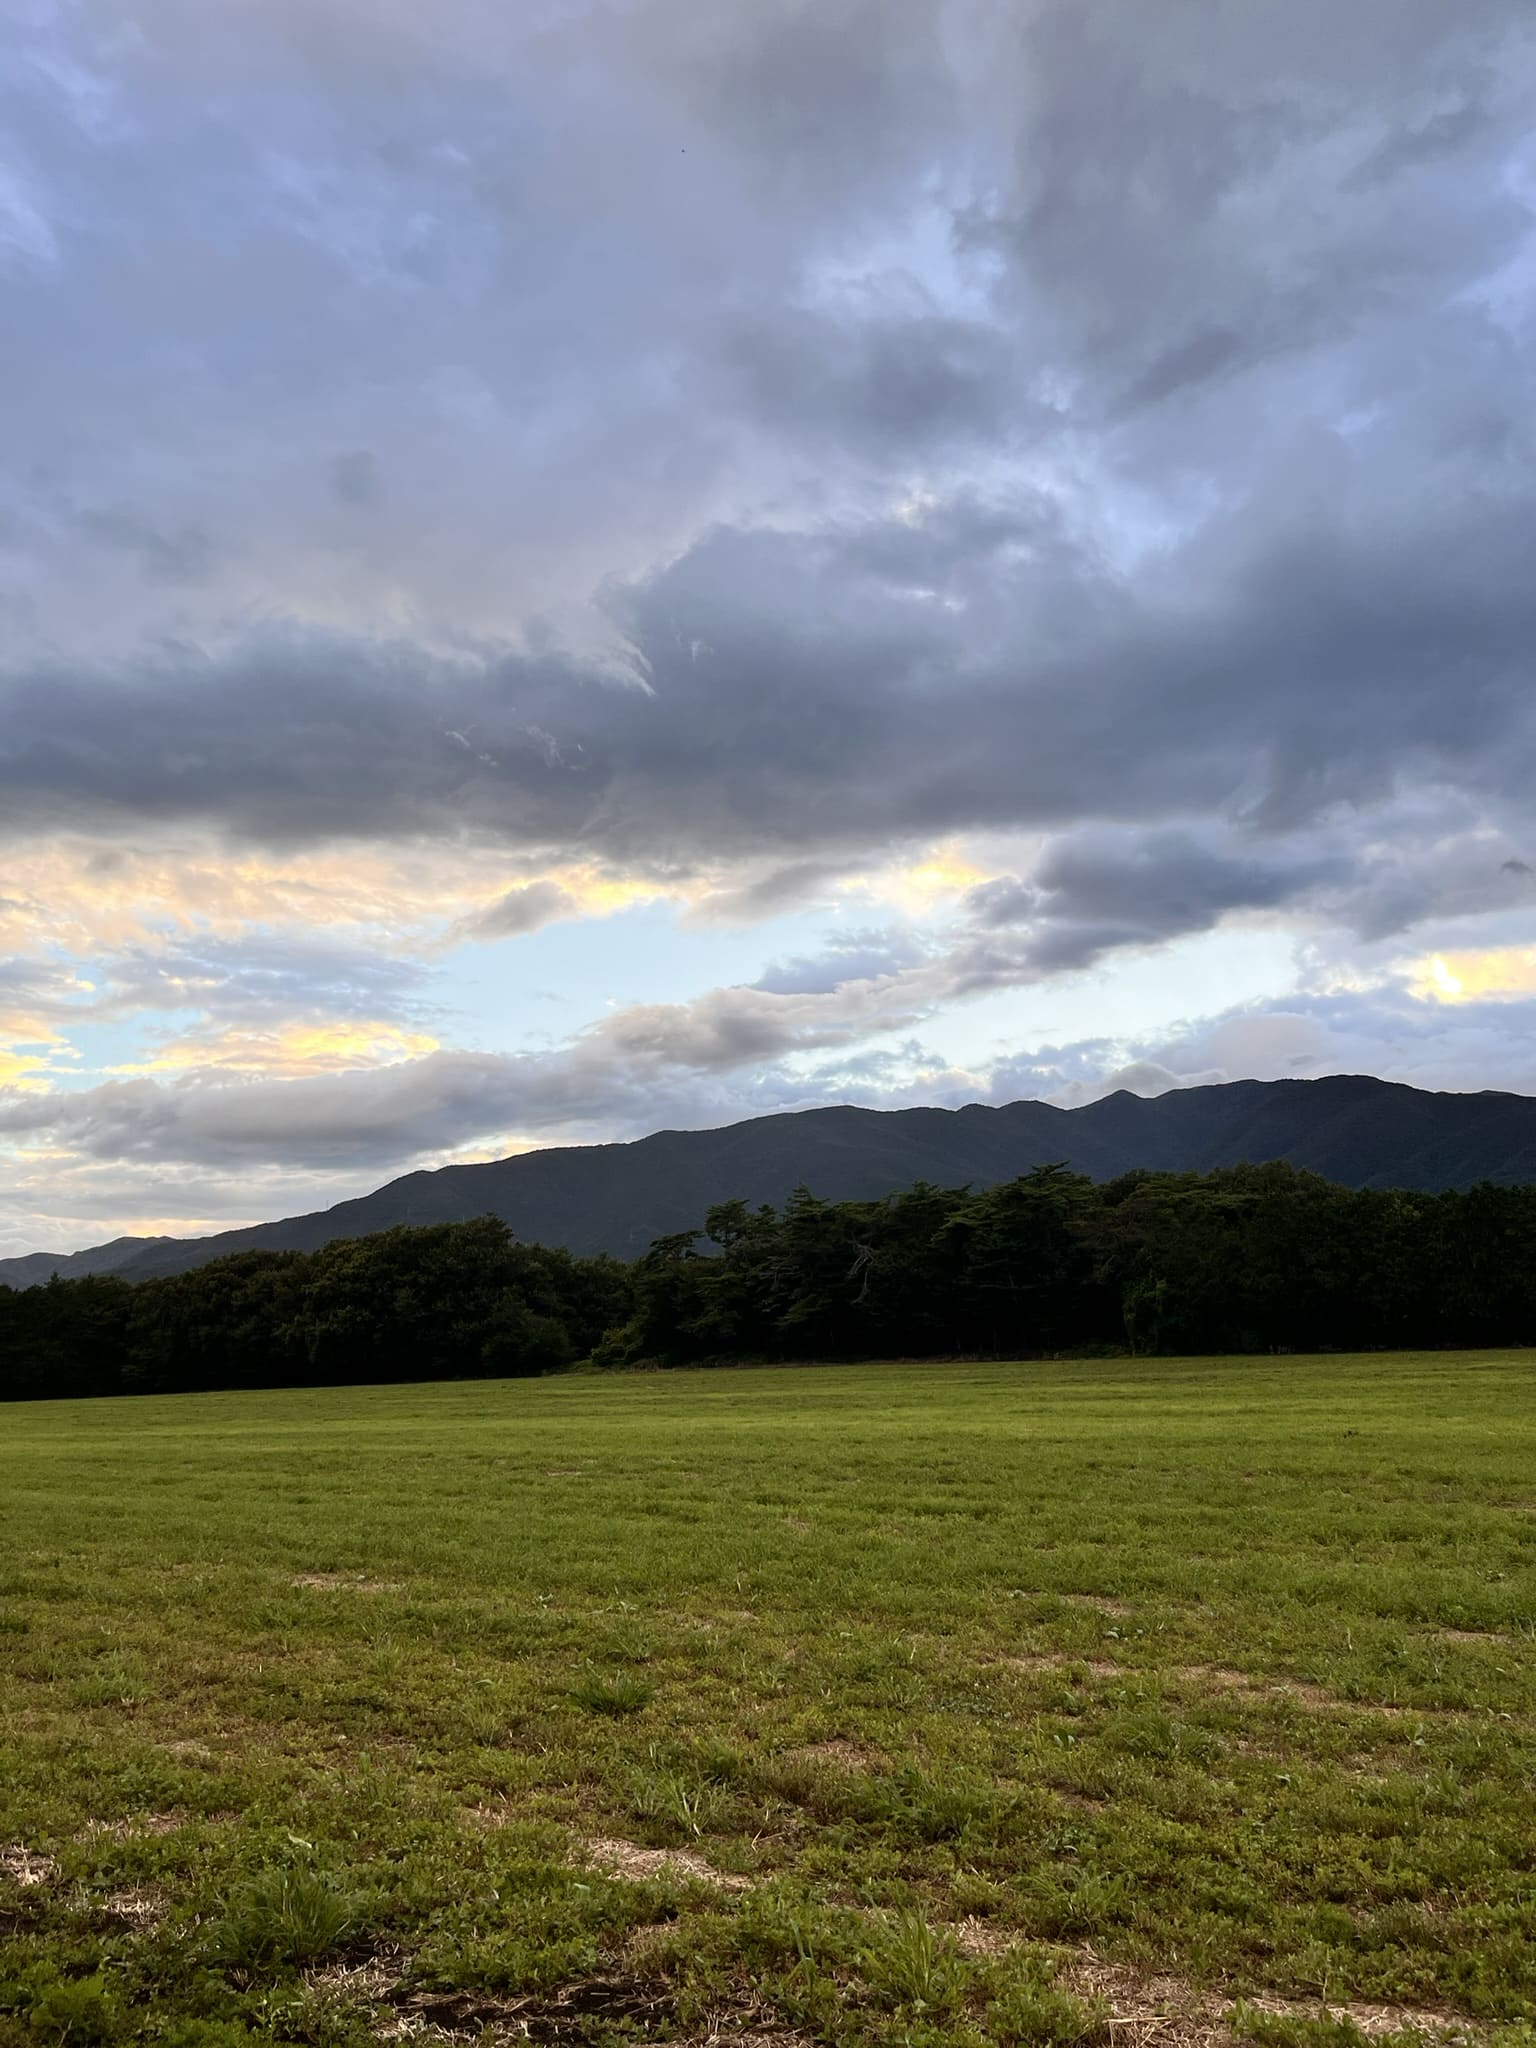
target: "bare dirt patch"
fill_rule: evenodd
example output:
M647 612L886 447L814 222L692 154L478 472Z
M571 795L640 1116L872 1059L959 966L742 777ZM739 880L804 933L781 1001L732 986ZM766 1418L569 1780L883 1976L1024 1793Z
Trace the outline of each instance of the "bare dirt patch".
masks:
M1107 1678L1139 1675L1110 1660L1086 1657L1072 1653L1020 1653L1002 1660L1010 1668L1028 1671L1053 1671L1084 1670L1092 1677Z
M591 1865L611 1876L638 1881L671 1877L689 1878L726 1890L747 1889L752 1881L741 1874L719 1872L700 1855L681 1849L655 1849L612 1838L587 1838L580 1847Z
M950 1924L947 1930L963 1954L979 1960L995 1959L1005 1955L1022 1941L1024 1937L984 1919L974 1916L968 1916Z
M792 1760L826 1764L841 1770L867 1772L882 1768L887 1760L880 1754L866 1746L850 1740L831 1739L802 1746L786 1753Z
M365 1575L328 1572L295 1574L289 1583L296 1588L323 1591L344 1591L378 1593L402 1590L402 1582L371 1579Z
M1058 1593L1053 1596L1068 1605L1109 1615L1114 1618L1121 1619L1129 1618L1134 1611L1130 1604L1118 1599L1083 1593Z
M187 1824L187 1814L179 1812L167 1812L136 1815L110 1820L88 1820L79 1832L78 1840L108 1839L117 1841L168 1836Z
M152 1889L128 1889L111 1894L100 1903L103 1914L125 1927L142 1931L154 1926L164 1919L169 1909L165 1895Z
M1066 1652L1022 1653L1002 1660L1008 1667L1028 1671L1084 1672L1092 1678L1133 1680L1146 1683L1171 1682L1215 1693L1234 1694L1277 1702L1290 1700L1316 1711L1349 1711L1396 1717L1410 1716L1427 1718L1454 1710L1346 1698L1312 1682L1291 1678L1261 1678L1228 1666L1195 1665L1131 1667L1111 1660Z
M1342 1701L1319 1686L1294 1679L1265 1680L1230 1667L1196 1665L1173 1667L1167 1674L1181 1683L1205 1687L1214 1691L1233 1692L1277 1699L1290 1698L1317 1709L1328 1709L1350 1704Z
M305 1983L311 1989L352 2001L378 2004L386 2001L397 1988L399 1976L399 1958L374 1957L359 1963L333 1963L305 1973Z
M1434 1631L1435 1638L1444 1642L1479 1645L1484 1644L1503 1645L1512 1641L1508 1635L1493 1631L1468 1630L1452 1628L1444 1628Z
M395 2020L381 2030L385 2039L427 2034L440 2039L478 2040L486 2031L508 2038L550 2043L587 2041L616 2027L665 2021L671 2013L671 1996L654 1985L622 1977L593 1977L544 1995L501 1997L475 1990L412 1992L401 2000Z
M28 1849L24 1845L13 1844L0 1848L0 1877L4 1877L20 1888L29 1888L47 1883L57 1875L57 1864L53 1858Z
M1240 2004L1252 2010L1287 2018L1346 2018L1370 2039L1411 2029L1442 2042L1476 2042L1484 2038L1479 2028L1446 2011L1363 2002L1330 2001L1327 2006L1260 1993L1238 2001L1218 1991L1202 1991L1174 1976L1106 1962L1090 1949L1081 1950L1062 1971L1060 1982L1077 1996L1099 2000L1107 2007L1117 2043L1128 2037L1133 2048L1143 2044L1223 2045L1233 2040L1231 2021Z
M1346 2018L1370 2039L1412 2030L1444 2044L1482 2042L1484 2030L1447 2011L1355 2001L1330 2001L1327 2006L1265 1994L1238 1999L1220 1991L1199 1989L1174 1975L1106 1961L1086 1947L1067 1959L1057 1981L1074 1996L1098 2002L1106 2009L1114 2043L1143 2048L1229 2048L1236 2040L1231 2024L1239 2006L1286 2018ZM996 1960L1024 1943L1028 1937L974 1915L949 1925L946 1930L963 1953L979 1960Z

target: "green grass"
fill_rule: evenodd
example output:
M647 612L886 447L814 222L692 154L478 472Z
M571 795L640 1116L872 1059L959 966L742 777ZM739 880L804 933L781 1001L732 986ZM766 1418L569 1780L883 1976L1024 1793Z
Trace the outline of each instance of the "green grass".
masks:
M836 2043L1104 2044L1232 2030L1280 2048L1345 2048L1371 2005L1409 2033L1440 2019L1510 2048L1536 2033L1536 1362L1512 1354L819 1368L67 1403L0 1409L0 2044L238 2048L252 2036L341 2048L400 2028L577 2042L730 2037ZM1115 2026L1152 2006L1175 2015L1150 2037Z

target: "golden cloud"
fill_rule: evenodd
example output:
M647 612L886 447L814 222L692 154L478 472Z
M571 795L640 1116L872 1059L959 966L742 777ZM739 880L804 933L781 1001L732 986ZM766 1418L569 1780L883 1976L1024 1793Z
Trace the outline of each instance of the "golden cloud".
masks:
M13 1048L0 1048L0 1088L40 1089L46 1087L47 1061L35 1052L19 1052Z
M919 858L902 865L874 871L860 879L858 886L916 916L930 915L948 899L959 896L971 888L994 877L992 870L977 865L956 841L946 841L926 850Z
M515 884L551 880L566 892L579 914L606 915L637 901L688 893L695 884L583 865L520 866L509 876L506 855L493 848L339 849L292 857L236 853L212 840L182 838L148 852L84 839L60 839L10 851L0 914L0 943L16 952L49 943L79 955L108 945L141 944L193 929L231 937L251 927L359 927L388 934L397 945L428 944L456 920L487 908Z
M1536 947L1519 948L1507 947L1475 951L1434 954L1410 966L1408 984L1410 992L1418 998L1444 1004L1457 1004L1483 1000L1515 999L1536 994Z
M293 1024L269 1030L236 1027L213 1033L188 1035L164 1043L145 1060L109 1068L116 1075L184 1074L193 1072L288 1077L344 1072L389 1065L439 1050L438 1039L382 1021L328 1020Z

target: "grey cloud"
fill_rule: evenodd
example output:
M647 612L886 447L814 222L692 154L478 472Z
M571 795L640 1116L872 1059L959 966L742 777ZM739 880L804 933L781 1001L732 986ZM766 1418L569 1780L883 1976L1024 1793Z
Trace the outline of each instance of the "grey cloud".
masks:
M995 878L975 886L967 892L963 908L974 922L986 929L1003 929L1024 923L1039 913L1042 898L1039 890L1015 876L1009 875Z
M825 447L829 435L855 449L881 454L899 446L910 455L986 440L995 446L1055 420L1015 388L1015 357L1005 337L991 322L963 322L917 309L904 314L810 313L753 323L728 343L727 367L734 370L753 416L777 433Z
M1514 249L1523 231L1522 209L1502 187L1497 166L1522 124L1534 50L1528 24L1498 0L1458 10L1434 25L1383 0L1354 9L1347 33L1322 5L1249 8L1240 19L1200 5L1138 24L1125 0L1049 0L1026 11L1014 65L997 86L1014 92L1020 116L1013 175L997 201L964 217L964 232L1007 258L1016 301L1089 386L1083 399L1108 411L1146 405L1378 324L1388 309L1422 318L1429 293L1464 282Z
M0 957L0 1017L7 1021L35 1018L48 1028L58 1028L87 1004L91 992L76 970L57 960L23 956Z
M1201 384L1242 361L1245 351L1244 337L1232 326L1202 326L1170 345L1135 377L1125 396L1128 403L1135 406L1155 403L1191 386Z
M1308 826L1303 842L1285 859L1299 881L1299 900L1316 919L1347 936L1355 952L1402 939L1420 925L1446 929L1475 919L1489 939L1517 937L1529 914L1529 897L1512 850L1523 836L1524 818L1513 793L1482 787L1467 777L1459 787L1447 780L1424 784L1407 778L1391 800L1373 806L1365 818L1345 806ZM1254 834L1239 830L1233 844L1247 857L1254 852ZM1258 846L1269 859L1268 843L1260 836Z
M155 949L139 944L96 962L92 971L96 989L89 1007L95 1014L115 1016L195 1011L216 1017L221 1024L268 1023L312 1015L423 1021L431 1014L425 999L422 966L372 945L339 943L304 934L267 935L251 930L232 940L205 935L175 940Z
M963 499L922 520L865 521L812 534L715 531L658 576L608 595L611 613L645 662L646 690L604 681L570 660L468 649L456 657L276 628L219 653L145 661L127 674L37 667L9 684L0 778L12 827L199 817L275 841L471 830L523 849L559 846L611 859L690 864L811 849L808 859L977 826L1053 826L1092 816L1131 821L1242 809L1258 833L1283 837L1344 804L1379 803L1413 777L1436 778L1492 802L1517 800L1531 768L1536 729L1525 665L1536 617L1527 564L1536 547L1536 500L1387 511L1369 531L1314 513L1304 534L1259 527L1235 562L1228 533L1157 569L1184 586L1179 606L1104 573L1029 509L1010 519Z
M382 502L385 494L382 473L376 456L369 449L342 452L334 458L330 467L331 488L338 500L347 505L363 509L374 507Z
M0 778L12 827L195 817L278 842L472 829L524 848L563 845L614 858L690 861L815 845L821 853L985 825L1046 825L1094 815L1136 819L1245 806L1259 830L1283 834L1341 803L1379 800L1415 771L1514 795L1536 740L1523 666L1536 616L1524 565L1536 543L1536 507L1505 506L1496 521L1464 509L1457 529L1404 536L1402 546L1313 530L1180 617L1094 578L1082 562L1064 581L1059 547L1032 565L1027 542L981 541L961 564L945 531L913 532L904 523L814 536L717 532L660 577L611 599L648 668L649 690L614 687L565 662L471 653L453 662L407 647L276 630L219 654L142 663L128 675L36 668L9 684ZM473 749L443 735L474 729Z
M777 865L736 885L713 889L686 912L685 923L704 925L751 924L799 907L821 893L827 893L842 871L838 864L820 860L806 860Z
M1028 1094L1070 1104L1122 1086L1144 1094L1220 1080L1369 1071L1424 1087L1536 1089L1536 1000L1462 1005L1456 1034L1446 1034L1444 1010L1390 989L1329 996L1300 996L1232 1011L1167 1040L1133 1044L1097 1039L1003 1056L981 1073L945 1069L917 1041L889 1051L859 1047L871 1024L901 1030L899 1009L723 990L694 1005L650 1006L623 1014L556 1051L518 1055L443 1052L380 1069L291 1081L133 1080L50 1096L0 1094L0 1131L12 1137L47 1135L72 1147L81 1173L194 1175L216 1169L295 1175L364 1176L515 1134L561 1143L637 1134L661 1125L690 1128L839 1098L892 1107L915 1101L1013 1100ZM820 1062L791 1069L785 1058L820 1051Z
M1246 915L1285 914L1295 930L1333 934L1329 946L1340 962L1370 958L1385 967L1415 927L1464 937L1473 946L1524 942L1529 927L1528 866L1517 859L1494 860L1500 837L1490 831L1487 812L1466 794L1443 791L1410 794L1374 811L1367 848L1360 847L1358 821L1348 813L1315 823L1301 843L1273 844L1245 829L1203 827L1136 832L1110 828L1080 828L1049 843L1026 881L1007 875L971 889L961 908L977 939L969 954L962 940L952 957L973 960L983 984L1001 974L1028 977L1086 967L1117 948L1154 945Z
M330 1076L226 1085L130 1079L55 1097L0 1097L0 1132L15 1138L48 1132L88 1160L157 1169L164 1164L338 1172L383 1171L449 1149L518 1133L572 1139L637 1134L659 1122L754 1114L748 1103L779 1107L785 1091L772 1075L723 1087L703 1071L646 1061L599 1070L591 1062L546 1056L444 1052L389 1067Z
M818 995L831 993L852 982L888 979L927 962L932 952L909 932L895 927L885 931L849 932L820 954L772 963L752 986L774 994Z
M13 84L17 115L82 221L62 288L28 296L1 340L20 478L59 458L61 407L95 407L67 445L71 502L155 507L107 546L162 560L244 481L204 589L91 600L79 557L25 521L26 585L42 627L1 677L0 791L12 829L200 817L270 841L455 834L690 867L741 859L789 870L931 832L1244 814L1274 839L1424 778L1509 804L1531 765L1532 377L1490 293L1526 219L1501 166L1517 136L1532 36L1514 5L1477 0L1435 24L1372 0L1345 26L1319 4L1194 7L1158 21L1126 0L746 6L706 18L683 0L649 0L624 15L557 12L539 34L466 10L461 38L426 38L407 8L275 10L217 30L166 1L143 9L143 42L113 58L83 33L73 60L117 125ZM600 663L521 633L547 583L558 611L597 589L611 647ZM246 258L194 280L183 269L186 225L219 217ZM117 381L94 378L76 294L101 296ZM131 218L154 291L101 264ZM1040 446L1028 490L996 460L1021 439ZM168 378L159 335L170 321L196 374ZM380 616L413 621L390 642L364 629ZM625 660L648 690L613 685Z
M1167 832L1144 835L1076 835L1053 846L1031 877L1038 895L1034 919L1050 929L1042 956L1052 966L1078 964L1104 951L1108 933L1116 944L1147 942L1209 928L1231 910L1266 910L1297 901L1327 882L1345 880L1350 867L1341 857L1259 858L1204 844L1188 833Z
M142 512L128 505L81 510L73 516L73 527L90 542L136 556L146 578L169 584L203 581L209 573L213 560L213 547L209 535L196 526L186 525L168 533Z
M1522 1094L1536 1094L1536 1001L1530 998L1457 1004L1451 1030L1445 1007L1390 988L1328 995L1301 995L1245 1007L1190 1027L1186 1032L1148 1051L1182 1078L1278 1078L1367 1072L1422 1088L1467 1091L1495 1087Z
M896 975L888 984L861 982L824 994L783 993L747 987L719 988L687 1003L644 1003L616 1012L552 1051L508 1054L443 1051L389 1065L326 1076L230 1082L197 1071L168 1086L153 1078L127 1079L54 1096L0 1089L0 1138L54 1133L86 1159L153 1164L260 1164L337 1171L389 1164L509 1132L569 1136L651 1128L671 1115L707 1122L715 1112L754 1114L750 1106L805 1106L815 1095L783 1063L807 1055L852 1053L872 1032L908 1029L931 1007L934 990L919 977Z
M1299 853L1256 854L1230 833L1218 839L1175 829L1145 833L1084 829L1050 843L1027 881L1007 875L969 890L962 909L979 937L968 950L962 943L957 955L981 985L1007 975L1027 978L1084 968L1119 948L1151 945L1210 929L1229 914L1324 908L1334 917L1371 915L1355 900L1361 865L1342 842Z
M559 919L579 913L579 906L568 890L558 884L546 880L520 885L506 892L486 909L461 922L457 929L457 936L473 939L494 940L529 933Z
M945 146L956 112L954 83L944 47L946 9L927 0L827 0L819 7L759 3L711 19L711 30L700 34L700 18L689 0L668 0L636 20L636 33L667 90L732 166L775 203L826 218L828 202L881 211L889 204L892 186L919 188L932 151ZM699 173L706 176L712 158L705 156Z

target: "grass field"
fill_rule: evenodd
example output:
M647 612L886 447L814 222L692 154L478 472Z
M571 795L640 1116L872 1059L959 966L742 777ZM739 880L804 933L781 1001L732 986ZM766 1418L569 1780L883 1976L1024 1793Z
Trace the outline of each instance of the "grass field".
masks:
M1536 2042L1536 1359L1512 1354L797 1369L50 1404L0 1409L0 2042L238 2048L252 2035L320 2046L439 2034L564 2041L1176 2044L1245 2035L1278 2048L1345 2048L1360 2032Z

